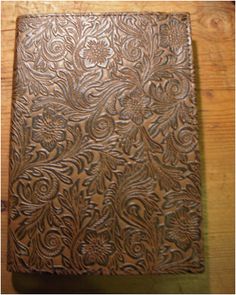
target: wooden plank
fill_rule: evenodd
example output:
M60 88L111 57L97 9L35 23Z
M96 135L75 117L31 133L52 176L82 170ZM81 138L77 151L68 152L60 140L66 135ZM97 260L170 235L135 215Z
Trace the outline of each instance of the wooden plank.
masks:
M15 33L15 21L17 16L29 13L53 13L99 11L163 11L170 12L187 11L191 13L194 50L194 58L196 66L197 97L199 113L202 162L202 195L204 218L204 230L206 270L203 274L193 275L174 275L133 277L59 277L55 276L11 274L6 271L7 211L2 214L2 293L46 292L85 292L168 293L234 293L234 133L234 5L230 2L106 2L57 2L23 1L21 2L2 2L2 128L2 200L7 200L8 184L8 173L9 139L12 81Z

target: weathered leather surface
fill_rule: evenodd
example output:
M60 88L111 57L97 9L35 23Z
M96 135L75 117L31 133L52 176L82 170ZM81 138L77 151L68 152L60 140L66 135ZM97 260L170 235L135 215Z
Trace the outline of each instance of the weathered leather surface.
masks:
M62 274L135 274L158 273L199 272L203 270L201 227L200 181L198 131L189 14L146 13L97 14L26 16L18 18L13 99L10 163L10 206L9 213L8 270L24 272L42 271Z

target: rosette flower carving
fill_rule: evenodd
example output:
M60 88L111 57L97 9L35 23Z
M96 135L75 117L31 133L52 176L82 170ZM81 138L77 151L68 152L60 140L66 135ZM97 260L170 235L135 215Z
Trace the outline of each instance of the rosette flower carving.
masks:
M33 141L40 143L43 148L50 152L51 151L56 147L58 142L62 142L65 140L66 136L66 131L67 123L65 119L61 115L57 115L55 111L49 108L44 109L44 110L42 115L40 115L33 117L32 128L32 137Z
M182 49L182 47L186 44L187 40L186 25L178 20L174 18L171 18L168 24L164 24L160 26L160 46L163 47L168 48L168 47L175 53L179 53Z
M109 41L106 37L102 38L87 37L85 43L85 47L80 50L79 54L82 59L84 59L84 63L87 68L91 68L97 66L104 68L106 67L108 63L110 58L113 56L114 52L110 45Z
M191 246L192 241L196 241L200 239L200 231L199 227L200 223L200 216L198 216L196 212L189 212L189 209L187 207L183 206L173 213L169 213L166 217L165 219L165 223L167 227L166 234L166 238L167 240L175 243L177 247L185 251Z
M83 258L85 265L92 265L97 263L97 264L105 266L108 262L109 256L113 254L115 250L115 246L114 245L110 240L110 236L108 232L107 231L100 233L98 233L94 231L87 231L84 241L80 246L80 252L83 256Z
M148 97L143 95L137 91L132 91L129 96L125 96L119 99L121 107L122 107L120 114L120 119L126 120L130 119L131 120L138 125L140 125L143 123L144 119L149 118L152 114L152 112L150 106L151 99Z

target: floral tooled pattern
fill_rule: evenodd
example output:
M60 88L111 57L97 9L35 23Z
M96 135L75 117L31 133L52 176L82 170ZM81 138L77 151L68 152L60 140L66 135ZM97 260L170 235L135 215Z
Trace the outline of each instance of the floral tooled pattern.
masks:
M165 24L161 25L160 30L161 33L160 38L160 46L163 47L169 47L173 52L177 52L182 49L182 47L186 44L187 38L186 29L186 25L175 18L170 19L169 24Z
M168 240L175 243L179 248L185 251L191 246L192 241L198 241L200 238L200 231L199 227L200 223L200 217L194 212L190 213L188 208L183 206L179 209L172 213L171 213L166 216L166 227L167 225L166 236L167 240Z
M152 115L151 106L150 108L151 99L148 97L143 95L138 91L133 91L130 95L124 96L119 99L121 107L122 107L120 114L120 119L125 120L131 119L129 120L131 120L138 125L141 125L144 121L144 119L148 118Z
M87 37L85 43L84 48L81 49L79 53L81 58L84 59L85 66L88 68L95 67L96 65L102 68L106 67L108 63L110 58L113 56L114 52L112 48L110 47L110 43L108 39L105 37L103 38Z
M184 14L143 14L121 13L105 15L77 15L29 17L21 17L18 21L17 64L14 85L14 107L11 132L10 191L11 204L9 218L9 270L31 272L32 270L63 274L136 274L176 272L197 272L202 270L202 259L200 225L201 208L200 199L199 153L197 141L197 128L195 97L193 88L192 65L188 17Z
M58 142L62 142L64 141L66 137L66 133L65 131L67 123L65 119L61 116L56 114L56 112L51 109L48 108L44 110L42 115L40 115L33 117L32 128L32 139L36 142L40 143L42 146L44 148L50 152L51 151L55 148Z
M115 251L115 247L113 242L111 242L110 238L109 233L105 231L106 232L99 233L92 231L88 231L86 234L84 241L81 245L80 247L80 251L83 256L85 265L92 265L96 263L103 266L107 265L109 258L109 256L113 254Z

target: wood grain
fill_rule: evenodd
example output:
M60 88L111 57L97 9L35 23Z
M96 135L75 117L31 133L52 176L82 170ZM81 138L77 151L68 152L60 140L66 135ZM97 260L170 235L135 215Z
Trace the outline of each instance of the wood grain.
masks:
M28 2L2 2L2 68L2 176L2 200L8 200L8 181L9 139L13 61L14 56L15 22L17 16L29 13L53 13L95 11L161 11L170 12L187 11L191 13L197 88L202 160L202 197L204 216L204 233L206 268L204 273L196 275L181 275L110 277L83 277L11 274L6 271L7 211L2 212L2 293L10 293L61 292L74 293L84 292L149 293L234 293L234 151L234 5L230 2L70 2L48 2L30 1Z

